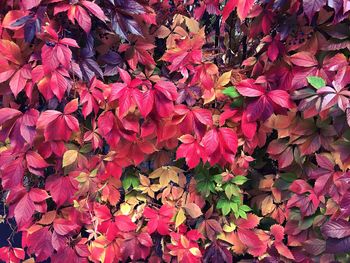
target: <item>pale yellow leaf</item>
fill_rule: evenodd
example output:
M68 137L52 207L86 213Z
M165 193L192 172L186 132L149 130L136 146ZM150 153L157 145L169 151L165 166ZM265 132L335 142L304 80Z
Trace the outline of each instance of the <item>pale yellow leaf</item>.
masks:
M176 216L175 224L175 228L178 228L181 224L185 222L186 218L184 210L181 208L180 208Z
M63 162L62 166L65 167L74 163L77 159L78 155L78 151L76 150L69 150L65 152L63 156Z

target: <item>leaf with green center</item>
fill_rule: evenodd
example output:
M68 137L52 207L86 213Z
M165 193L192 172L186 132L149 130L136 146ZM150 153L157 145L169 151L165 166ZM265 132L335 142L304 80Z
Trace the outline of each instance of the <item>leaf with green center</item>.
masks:
M311 76L307 77L307 79L308 83L316 89L319 89L326 86L326 84L325 80L319 77L315 76Z
M222 91L223 94L228 96L232 98L236 98L240 96L240 95L237 90L234 86L229 86L231 87L228 87Z
M139 186L139 179L135 176L131 174L127 174L124 178L125 179L122 179L123 188L126 190L128 190L132 185L132 188L135 188Z
M242 185L249 180L248 179L248 178L244 176L237 176L233 178L232 181L234 184L238 185Z

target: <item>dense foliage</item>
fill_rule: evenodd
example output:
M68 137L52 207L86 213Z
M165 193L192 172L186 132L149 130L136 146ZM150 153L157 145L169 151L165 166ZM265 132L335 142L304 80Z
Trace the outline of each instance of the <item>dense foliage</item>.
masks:
M9 243L0 249L0 259L7 262L43 262L101 262L136 261L159 262L236 262L242 259L258 260L262 262L349 262L350 244L350 88L350 18L350 0L162 0L0 0L0 153L1 198L6 208L0 220L13 228L11 236L0 236ZM14 244L13 237L16 232L21 234L22 244Z

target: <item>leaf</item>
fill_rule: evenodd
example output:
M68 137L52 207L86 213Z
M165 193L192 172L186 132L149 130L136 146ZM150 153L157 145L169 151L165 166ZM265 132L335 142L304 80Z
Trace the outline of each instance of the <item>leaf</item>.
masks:
M316 12L320 11L321 8L325 5L326 5L326 0L304 0L303 3L304 12L307 16L309 19L310 24L313 17L313 16Z
M236 176L231 180L232 182L233 183L237 185L242 185L249 180L248 179L248 178L244 176Z
M307 79L308 83L316 89L319 89L326 86L326 82L322 78L315 76L308 76Z
M236 98L240 96L240 95L237 91L237 89L233 86L232 86L225 88L222 92L223 94L228 96L232 98Z
M245 79L247 80L242 80L236 87L237 91L242 95L248 97L257 97L262 96L265 92L263 88L259 85L254 84L254 80L252 79Z
M150 235L151 234L156 231L160 234L163 235L168 235L169 233L169 225L171 224L171 220L174 214L174 208L168 205L164 204L158 211L154 209L147 207L145 209L143 215L150 220L148 221L147 226L147 231Z
M246 17L247 17L254 4L254 0L238 0L237 11L238 16L242 22Z
M350 249L350 237L346 237L346 238L337 239L331 238L327 239L326 242L326 253L338 254L345 253L349 253Z
M309 239L304 242L303 245L306 251L310 254L316 256L321 254L325 251L326 247L326 241L324 240L313 238L311 239Z
M69 150L65 152L63 156L63 160L62 167L65 167L70 165L74 163L77 159L78 155L78 151L76 150Z
M197 204L193 203L188 203L183 207L188 215L193 218L197 218L201 216L203 214L200 208Z
M185 214L184 209L180 208L176 216L175 223L175 228L177 228L186 221L186 217Z
M179 178L178 174L183 172L182 170L176 167L172 166L163 166L152 172L149 176L149 178L153 179L155 178L159 178L159 183L162 188L166 187L171 183L169 182L179 183Z
M126 191L127 190L132 186L133 188L137 188L139 185L139 181L138 177L135 176L131 174L127 174L122 180L123 187Z
M292 55L290 58L291 62L296 65L298 66L305 67L310 67L318 65L318 62L314 56L314 55L308 52L303 51ZM311 1L307 0L310 2L315 2L313 1ZM320 1L321 0L318 0L315 1Z
M322 233L326 236L328 237L335 238L342 238L350 236L350 222L346 221L342 219L337 219L339 220L331 220L324 224L321 228Z

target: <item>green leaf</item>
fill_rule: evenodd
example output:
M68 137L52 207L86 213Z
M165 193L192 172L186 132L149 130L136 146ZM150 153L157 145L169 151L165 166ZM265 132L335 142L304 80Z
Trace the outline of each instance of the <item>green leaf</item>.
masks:
M239 210L238 213L239 216L245 219L247 219L246 211L245 213L243 210Z
M222 91L223 94L228 96L232 98L236 98L240 96L240 95L234 86L229 86L231 87L228 87Z
M244 102L244 101L243 97L238 97L236 98L235 98L233 102L231 104L231 108L238 108L242 107L242 106Z
M296 174L292 173L281 173L280 175L282 179L286 181L287 182L292 183L295 179L296 181L297 177Z
M234 184L238 185L242 185L246 182L248 181L247 177L243 176L237 176L233 178L232 181Z
M307 80L310 85L317 89L321 88L326 86L326 84L325 80L319 77L315 76L310 76L306 78L308 79Z
M223 215L225 216L229 214L231 209L231 202L228 200L224 198L220 198L217 204L217 208L221 209Z
M243 206L240 206L240 210L247 212L251 211L252 210L249 206L245 205L241 205Z
M236 185L232 184L227 184L224 186L226 197L227 195L228 199L231 199L232 195L237 196L239 196L240 192L239 193L239 189Z
M138 187L139 185L139 181L138 177L135 176L131 174L127 174L122 180L123 187L126 191L127 190L132 186L134 188Z

